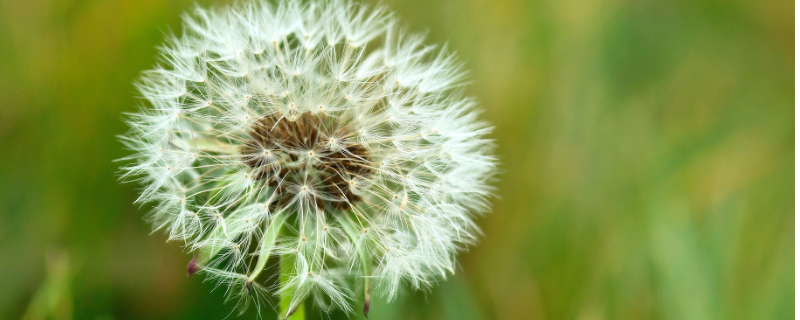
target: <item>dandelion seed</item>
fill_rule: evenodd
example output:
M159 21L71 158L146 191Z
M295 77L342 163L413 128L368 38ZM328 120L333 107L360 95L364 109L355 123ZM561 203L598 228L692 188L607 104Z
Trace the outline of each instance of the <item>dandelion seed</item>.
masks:
M318 1L280 0L277 4L261 1L213 10L199 8L185 17L182 35L170 37L162 48L163 63L144 74L137 87L149 105L129 117L130 131L120 140L134 152L122 168L124 179L144 184L139 202L155 203L149 218L155 229L163 229L196 253L186 269L189 274L201 272L227 289L228 296L261 305L267 290L267 259L281 259L282 287L274 293L289 295L289 314L310 298L323 309L338 308L352 312L352 305L361 299L365 315L370 307L371 288L391 299L403 283L416 289L431 285L437 277L454 269L456 254L476 241L479 231L472 218L488 211L495 164L489 125L479 120L475 100L462 96L463 72L452 53L423 44L422 36L403 33L394 18L382 8L370 8L344 0ZM354 293L355 287L364 288L363 295Z

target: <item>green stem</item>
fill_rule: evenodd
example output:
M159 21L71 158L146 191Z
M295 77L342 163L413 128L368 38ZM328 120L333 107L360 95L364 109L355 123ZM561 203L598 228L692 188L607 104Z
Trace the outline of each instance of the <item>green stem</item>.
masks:
M294 292L293 288L281 292L280 297L280 306L278 319L289 320L305 320L304 304L301 302L296 306L294 310L289 310ZM289 281L290 277L294 272L294 259L288 255L284 255L280 260L280 284L282 289L286 286ZM289 317L286 317L287 313L290 313Z
M224 143L219 141L206 139L196 139L189 142L198 150L223 154L231 155L238 154L238 150L236 146Z
M363 285L363 315L368 318L368 316L371 304L371 297L370 292L371 288L370 279L372 266L372 262L367 247L362 245L357 249L357 253L361 261ZM342 218L340 222L345 232L351 239L354 243L358 243L358 238L360 225L356 224L353 219Z

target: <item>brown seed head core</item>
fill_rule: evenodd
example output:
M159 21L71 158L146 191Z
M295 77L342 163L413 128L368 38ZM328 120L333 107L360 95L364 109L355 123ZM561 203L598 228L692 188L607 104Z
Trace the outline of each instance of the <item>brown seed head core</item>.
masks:
M241 149L241 160L248 166L256 170L255 178L277 188L277 205L282 206L290 201L293 195L285 193L287 183L302 186L311 186L316 206L323 209L326 203L335 208L344 209L362 199L353 192L357 185L354 181L368 177L373 173L368 150L359 142L348 139L354 135L354 130L349 126L338 122L321 113L317 115L307 112L292 120L282 117L266 116L256 121L250 130L248 139ZM305 187L299 189L305 191Z

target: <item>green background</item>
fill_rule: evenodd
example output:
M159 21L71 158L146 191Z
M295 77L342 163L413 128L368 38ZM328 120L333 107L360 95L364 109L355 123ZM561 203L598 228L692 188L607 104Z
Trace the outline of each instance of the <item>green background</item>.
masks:
M486 233L481 243L460 256L458 272L427 292L406 292L393 304L376 303L371 319L791 319L794 311L794 5L793 1L687 0L533 0L403 1L386 1L413 30L429 31L430 43L449 43L471 70L469 93L481 100L485 118L494 124L501 166L493 213L477 221ZM147 209L135 207L136 184L118 184L114 160L128 154L114 136L126 130L120 113L135 110L134 79L156 62L156 48L167 30L180 30L180 16L194 1L137 0L0 0L0 319L222 319L234 306L222 303L222 290L184 273L189 257L160 233L152 234L142 217ZM254 319L253 312L232 319Z

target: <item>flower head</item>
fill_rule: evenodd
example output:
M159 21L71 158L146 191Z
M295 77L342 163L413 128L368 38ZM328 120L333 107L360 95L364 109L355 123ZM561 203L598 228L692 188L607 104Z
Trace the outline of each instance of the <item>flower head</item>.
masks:
M182 35L171 37L161 49L163 63L144 74L137 87L148 104L129 117L130 132L121 139L134 153L123 168L123 178L140 181L144 186L138 202L155 204L149 217L156 229L163 229L196 254L189 267L190 273L200 271L229 288L229 294L258 297L269 289L268 259L281 259L283 283L276 291L290 294L293 307L310 297L324 307L336 306L348 311L354 299L363 297L367 310L371 283L391 298L403 283L419 289L430 285L436 277L453 271L456 253L475 241L479 231L473 221L475 215L488 211L487 199L495 166L488 125L478 119L475 101L462 95L464 71L450 52L423 44L423 36L403 32L393 17L381 8L369 8L346 1L282 1L275 5L262 1L216 10L197 9L186 17Z

